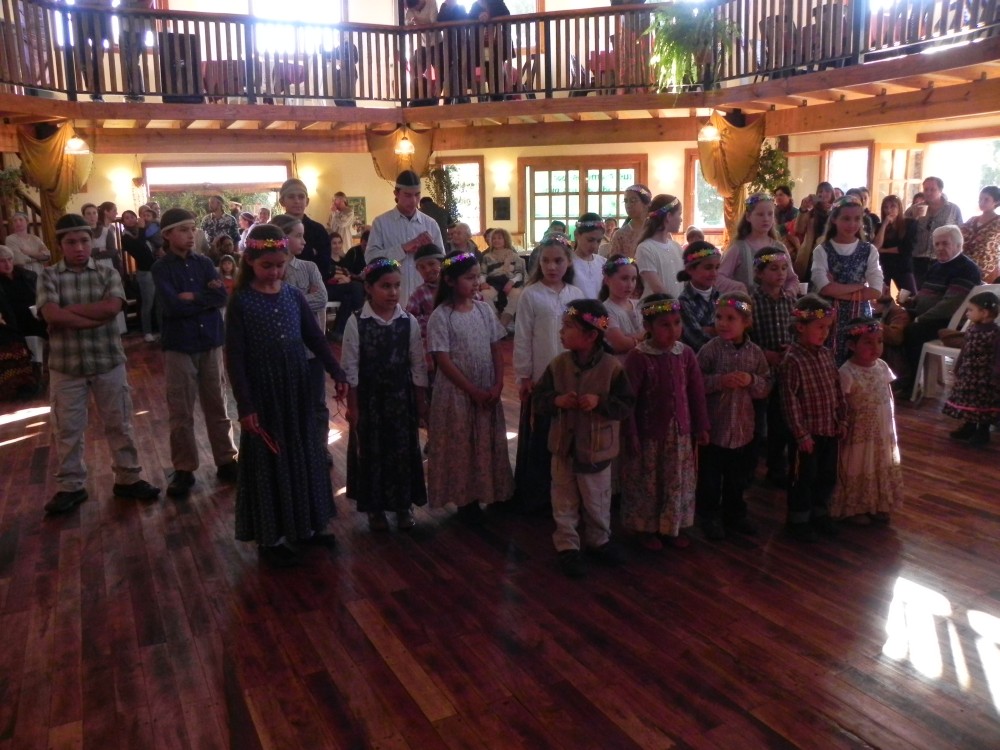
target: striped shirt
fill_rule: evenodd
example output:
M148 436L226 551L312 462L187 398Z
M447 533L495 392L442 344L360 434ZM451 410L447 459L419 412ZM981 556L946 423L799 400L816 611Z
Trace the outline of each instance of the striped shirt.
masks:
M108 372L126 361L118 328L117 316L113 316L100 326L86 329L50 328L49 334L50 350L48 367L57 372L76 377L97 375ZM49 303L62 307L100 302L112 298L126 299L120 276L114 268L97 264L91 257L80 272L68 269L64 260L44 269L39 277L36 302L39 310Z
M779 368L778 374L782 411L791 434L798 441L811 436L837 437L846 418L846 404L832 350L825 347L805 347L796 342L791 345Z

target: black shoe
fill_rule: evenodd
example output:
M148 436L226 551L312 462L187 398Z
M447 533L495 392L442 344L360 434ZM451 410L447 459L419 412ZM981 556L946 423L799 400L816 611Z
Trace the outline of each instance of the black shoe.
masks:
M369 529L374 532L384 532L389 530L389 523L385 513L383 512L368 512L368 517Z
M94 102L103 102L104 100L102 95L98 94L91 94L90 96L90 100Z
M478 502L474 501L466 505L459 507L456 514L457 518L470 525L481 525L485 519L485 514Z
M74 491L60 491L55 494L49 503L44 506L46 513L52 515L67 513L80 504L87 500L89 496L85 489L81 489Z
M971 422L965 422L959 429L949 432L949 437L956 440L968 440L974 437L977 432L977 426Z
M145 101L144 95L134 94L129 94L124 97L126 102L135 103L140 103Z
M118 497L122 498L140 500L152 500L157 498L161 491L159 487L155 487L145 480L140 480L130 484L115 484L113 487L113 494Z
M810 524L806 523L789 523L788 528L789 535L796 541L810 543L818 540L818 536Z
M195 477L191 471L176 470L167 488L166 493L168 496L177 498L186 497L195 483Z
M296 552L284 544L280 544L275 546L258 546L259 558L271 567L280 568L284 568L293 567L299 565L299 558Z
M710 519L702 522L702 530L705 538L711 541L721 541L726 539L726 532L722 522L717 519Z
M610 542L603 545L588 550L588 554L601 564L613 567L621 565L625 563L625 558L620 548Z
M828 516L813 517L812 526L819 534L826 536L836 536L839 532L839 528L836 522Z
M558 553L558 564L561 571L566 577L577 579L584 577L585 571L582 557L579 550L566 550Z
M408 509L408 510L396 512L397 528L402 531L407 531L412 529L416 526L412 511Z
M235 460L217 467L216 476L221 482L234 483L238 481L238 464Z
M725 525L725 530L749 536L755 536L758 532L758 528L756 524L746 516L738 519L727 521Z
M987 424L982 424L977 426L974 434L968 441L970 445L977 446L984 446L990 444L990 426Z
M336 537L330 533L315 533L311 536L297 541L299 545L332 548L336 546Z
M326 463L327 467L333 467L334 461L332 454L327 449L326 454Z

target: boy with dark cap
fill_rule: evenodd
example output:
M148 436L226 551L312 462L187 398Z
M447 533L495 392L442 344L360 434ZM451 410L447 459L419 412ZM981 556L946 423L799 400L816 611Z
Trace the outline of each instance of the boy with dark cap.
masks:
M402 286L400 292L399 304L405 308L410 296L422 282L414 260L415 251L428 244L433 244L442 249L444 245L437 221L418 210L421 188L420 177L410 169L400 173L396 181L394 192L396 204L395 208L375 218L365 256L367 263L381 256L401 263Z
M295 177L284 182L279 190L279 203L284 209L286 213L302 222L304 229L305 248L298 257L316 264L324 280L330 278L334 271L331 253L329 234L323 225L313 220L304 213L309 204L308 189L303 181Z
M171 459L175 471L167 490L169 497L186 498L195 482L194 472L199 466L198 450L194 432L194 406L197 397L204 415L210 445L217 468L217 478L227 482L235 482L237 478L236 448L232 438L232 425L226 409L222 375L222 350L224 331L221 310L227 302L227 292L211 260L195 252L195 216L180 207L165 211L160 222L166 255L153 265L152 273L162 313L161 337L164 353L167 407L169 416Z
M116 322L125 300L120 275L113 268L96 264L91 257L91 230L83 216L67 213L56 222L56 233L63 259L54 265L44 268L38 279L37 310L48 326L50 347L49 359L51 416L58 466L56 476L58 490L44 509L50 514L66 513L89 498L86 488L87 469L84 460L84 436L88 421L88 401L92 390L112 456L115 481L113 492L118 497L141 500L154 500L161 490L142 479L131 421L133 411L125 365L125 356Z

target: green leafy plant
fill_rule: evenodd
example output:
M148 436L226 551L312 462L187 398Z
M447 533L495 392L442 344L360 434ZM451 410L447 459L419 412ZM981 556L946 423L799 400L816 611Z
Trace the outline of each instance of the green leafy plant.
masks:
M205 216L209 212L207 199L218 191L214 188L203 191L164 192L153 193L149 196L150 200L158 202L162 210L175 207L183 208L192 212L199 218ZM283 209L274 206L275 194L266 192L256 193L235 193L223 192L226 202L237 202L245 207L262 205L271 208L272 213L283 213Z
M459 221L461 217L458 208L456 197L459 186L456 181L457 168L453 165L439 165L431 168L425 177L428 185L428 193L432 200L447 211L449 218L449 223L454 223Z
M741 31L734 22L716 18L712 8L690 3L677 3L657 8L652 15L650 26L646 32L652 39L650 61L660 92L686 86L699 85L710 88L720 75L724 52L741 40Z
M12 198L16 195L18 191L24 189L24 183L23 174L20 166L0 169L0 197L7 198Z
M749 185L749 193L765 192L773 195L778 186L785 185L790 185L792 181L792 176L789 168L788 157L786 153L766 140L761 149L757 171Z

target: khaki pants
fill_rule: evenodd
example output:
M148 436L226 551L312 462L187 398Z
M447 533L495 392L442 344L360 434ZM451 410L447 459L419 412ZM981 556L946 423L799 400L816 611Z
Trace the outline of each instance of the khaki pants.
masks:
M582 510L584 522L584 538L587 548L594 549L602 546L610 541L611 477L610 466L599 472L590 474L574 473L571 458L553 455L551 464L552 478L551 502L556 529L553 535L554 546L558 552L580 549L580 538L577 528Z
M196 398L200 400L213 457L217 467L235 461L237 453L232 437L232 424L227 413L223 385L221 346L209 351L192 354L173 351L165 351L166 396L169 416L171 460L175 470L194 472L199 466L198 450L194 429L194 409Z
M138 460L131 420L133 409L125 366L121 364L108 372L92 376L73 376L50 370L50 385L51 421L58 463L56 477L58 491L73 492L84 488L88 472L84 459L84 436L88 422L88 403L91 390L104 427L104 432L112 454L112 467L116 484L133 484L141 478L141 469Z

